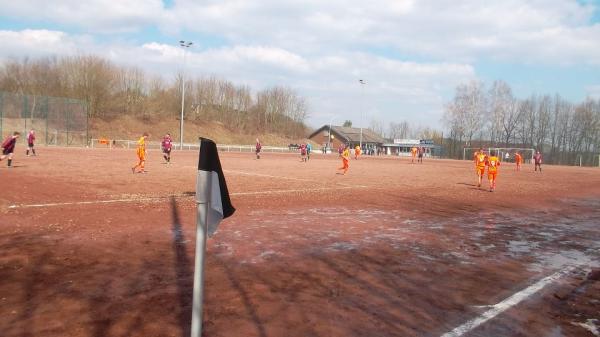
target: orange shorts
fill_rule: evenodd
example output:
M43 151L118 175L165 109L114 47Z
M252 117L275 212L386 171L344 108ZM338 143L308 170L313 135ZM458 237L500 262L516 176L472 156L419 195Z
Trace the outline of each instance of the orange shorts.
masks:
M497 172L488 172L488 180L496 180Z
M476 174L479 176L483 176L485 172L485 166L481 167L477 166L476 169Z

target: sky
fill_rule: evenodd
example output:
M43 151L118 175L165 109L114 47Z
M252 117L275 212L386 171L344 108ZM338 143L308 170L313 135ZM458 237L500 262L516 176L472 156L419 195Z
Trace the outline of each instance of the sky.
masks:
M104 57L119 65L136 67L172 80L182 68L191 77L216 76L239 85L249 85L254 92L275 86L289 87L307 100L309 112L308 125L315 128L331 122L339 125L350 119L354 126L369 126L372 119L384 123L407 121L412 125L444 128L441 120L445 106L452 98L457 85L479 79L489 86L495 80L507 81L516 97L523 98L533 94L558 94L574 102L600 97L600 0L464 0L328 0L204 0L131 0L125 1L103 0L22 0L18 1L0 0L0 61L55 56L90 54ZM185 54L179 40L194 42Z

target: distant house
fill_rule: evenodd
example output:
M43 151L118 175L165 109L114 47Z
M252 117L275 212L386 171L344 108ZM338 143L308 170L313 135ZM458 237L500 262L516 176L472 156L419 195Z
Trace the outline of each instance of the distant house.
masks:
M335 151L342 143L353 148L361 144L364 152L372 150L375 154L379 150L383 150L384 139L367 128L362 128L362 137L361 134L361 129L359 128L336 126L324 125L309 135L309 139L316 143L321 145L321 149L332 149Z

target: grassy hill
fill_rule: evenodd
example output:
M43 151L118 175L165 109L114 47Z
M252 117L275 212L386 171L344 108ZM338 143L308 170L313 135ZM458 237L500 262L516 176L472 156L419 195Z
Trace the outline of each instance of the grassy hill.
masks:
M148 119L142 120L127 116L107 121L100 119L90 119L90 138L127 139L131 140L135 139L145 132L149 132L150 136L150 140L158 140L162 138L165 133L170 133L175 141L179 142L179 120L167 119ZM288 137L284 135L272 134L248 134L241 131L231 129L222 123L218 122L202 122L194 120L184 120L184 141L187 143L195 143L200 136L212 139L219 144L236 144L247 145L254 144L257 136L263 145L274 146L286 146L291 143L299 143L309 141L305 138L300 138Z

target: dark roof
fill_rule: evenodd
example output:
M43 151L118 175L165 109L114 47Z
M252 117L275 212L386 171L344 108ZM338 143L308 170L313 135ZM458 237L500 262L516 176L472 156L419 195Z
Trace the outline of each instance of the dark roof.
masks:
M359 128L336 126L331 125L331 132L346 142L360 142L361 138L361 129ZM366 128L362 128L362 143L376 143L381 144L385 142L385 140L371 130ZM329 125L325 125L318 129L307 138L311 138L317 134L321 132L329 130Z

